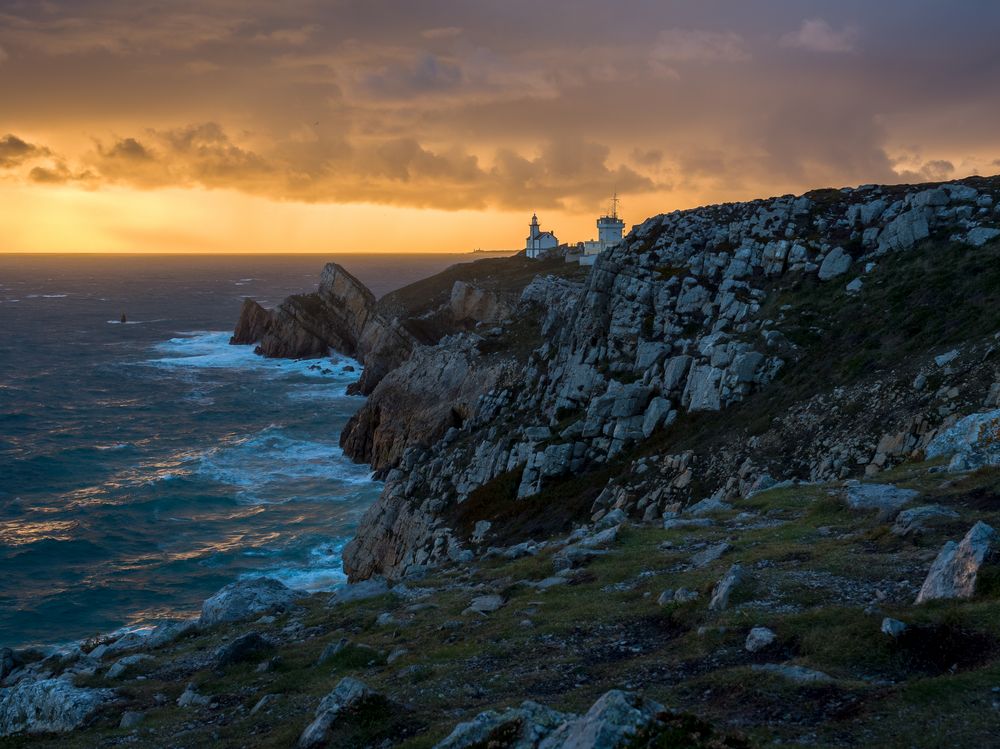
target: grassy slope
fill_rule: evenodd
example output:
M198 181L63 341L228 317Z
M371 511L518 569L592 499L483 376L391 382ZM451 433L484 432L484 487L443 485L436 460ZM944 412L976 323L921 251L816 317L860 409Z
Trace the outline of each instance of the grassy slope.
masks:
M755 745L781 738L787 745L937 747L945 735L952 746L985 746L995 739L996 713L992 688L1000 684L1000 590L996 568L982 575L980 595L971 600L912 607L912 599L941 542L958 537L978 518L1000 527L1000 472L982 471L957 480L927 472L928 463L898 467L886 478L924 493L916 503L935 501L959 511L961 518L939 523L917 540L899 540L873 517L848 511L832 486L805 486L771 491L742 502L711 528L687 531L637 527L623 533L613 548L581 571L575 583L540 592L524 583L551 575L551 551L532 558L444 570L417 585L435 591L419 608L389 595L328 610L319 596L306 599L298 617L312 636L281 648L276 670L258 674L253 664L233 667L221 674L202 667L189 674L181 664L235 635L231 629L187 639L159 654L145 681L106 682L98 676L91 683L117 686L135 709L151 710L134 746L289 746L308 721L319 699L345 675L355 675L403 705L348 723L334 745L347 748L390 734L400 747L429 747L476 711L518 704L525 698L579 712L610 687L633 689L711 722L720 732L744 734ZM724 613L708 612L707 601L714 583L733 562L743 563L753 578ZM129 733L112 727L124 704L93 729L48 741L9 743L88 748ZM802 687L750 668L764 662L789 662L824 671L835 678L829 683ZM344 636L378 650L379 656L355 649L322 666L313 665L324 646ZM742 648L749 628L767 625L779 635L776 647L752 656ZM733 550L703 569L692 569L687 561L701 545L727 540ZM217 708L180 708L173 703L189 680L217 700ZM488 617L462 613L473 595L500 592L508 604ZM912 625L908 638L897 644L878 631L883 615L898 617ZM659 607L655 600L664 587L699 590L698 601ZM264 693L278 695L273 707L250 717L247 712ZM377 626L376 617L387 610L397 618L397 625ZM384 656L400 647L408 651L389 665ZM275 624L255 628L274 631L289 621L287 614ZM156 693L168 698L162 707L152 707Z

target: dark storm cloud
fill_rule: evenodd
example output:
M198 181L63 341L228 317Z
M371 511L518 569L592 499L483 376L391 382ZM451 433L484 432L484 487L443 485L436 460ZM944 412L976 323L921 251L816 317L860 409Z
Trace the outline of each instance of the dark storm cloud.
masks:
M0 138L0 168L9 169L20 165L29 160L48 155L48 149L28 142L12 134L8 134Z
M707 200L796 191L818 186L958 176L961 169L997 167L1000 66L992 31L1000 24L1000 5L961 0L945 5L927 0L777 0L767 3L567 0L471 3L454 0L351 0L274 3L263 0L133 0L53 0L43 3L0 0L0 94L20 132L39 133L65 156L61 163L33 164L0 148L0 167L44 170L30 179L52 182L90 172L96 180L148 189L172 186L229 188L281 200L374 202L447 208L560 206L590 210L612 189L639 194L675 190ZM98 145L65 150L55 138L72 136Z

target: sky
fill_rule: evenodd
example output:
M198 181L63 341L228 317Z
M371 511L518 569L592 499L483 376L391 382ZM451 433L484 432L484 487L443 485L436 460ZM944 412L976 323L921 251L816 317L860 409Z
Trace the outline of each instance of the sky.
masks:
M627 227L657 213L709 204L860 184L932 181L1000 172L1000 57L1000 4L990 0L614 0L120 0L0 0L0 252L448 252L522 248L532 212L565 243L595 238L595 222L617 190Z

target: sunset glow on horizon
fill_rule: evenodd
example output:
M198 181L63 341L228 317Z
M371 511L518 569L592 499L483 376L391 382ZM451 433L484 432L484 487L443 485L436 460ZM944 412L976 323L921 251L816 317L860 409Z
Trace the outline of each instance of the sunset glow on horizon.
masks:
M260 0L180 0L168 4L109 0L0 1L0 252L461 252L522 247L532 212L565 243L594 238L594 221L617 190L627 228L656 213L708 204L861 184L932 181L1000 172L994 40L1000 7L984 3L972 13L925 0L881 3L776 0L768 3L601 2L413 3L304 0L278 5Z

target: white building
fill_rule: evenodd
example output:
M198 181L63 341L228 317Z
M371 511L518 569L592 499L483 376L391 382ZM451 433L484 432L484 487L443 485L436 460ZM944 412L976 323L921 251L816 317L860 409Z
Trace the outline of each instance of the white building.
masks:
M580 265L592 265L601 252L621 242L625 223L618 215L618 201L616 193L611 200L611 208L608 214L598 218L596 224L598 231L598 239L583 242L583 255L580 259Z
M557 248L559 244L557 237L551 232L541 231L538 220L537 215L533 214L529 228L529 235L526 239L526 244L525 249L527 258L537 258L545 252Z

